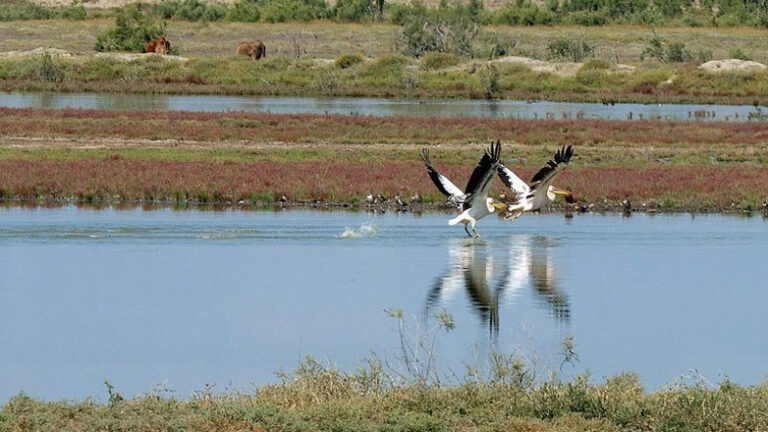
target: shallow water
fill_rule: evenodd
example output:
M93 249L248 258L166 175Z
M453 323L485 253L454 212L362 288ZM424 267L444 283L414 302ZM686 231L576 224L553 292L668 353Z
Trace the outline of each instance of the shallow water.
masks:
M442 369L462 375L465 363L483 367L488 353L496 349L534 359L541 370L552 368L566 375L590 370L595 380L624 371L636 371L650 390L694 369L714 383L726 374L734 381L749 385L764 380L768 371L767 306L763 269L768 259L768 223L761 218L676 215L579 215L567 221L562 215L526 215L513 223L488 217L479 224L483 240L464 240L461 228L446 226L447 214L410 215L304 211L258 212L246 211L88 210L67 207L58 209L0 208L0 383L0 402L21 391L43 399L106 397L103 382L106 378L124 395L140 394L161 383L182 398L210 384L244 390L275 379L274 371L293 369L307 353L351 371L373 350L396 364L399 351L397 324L383 309L401 308L414 336L416 323L430 328L436 324L433 315L444 309L454 315L456 330L438 334L436 354ZM561 341L572 335L580 362L561 366Z
M251 112L269 112L277 114L291 114L300 113L381 116L420 116L508 118L531 119L593 119L638 120L651 119L689 121L729 121L741 122L768 119L768 110L761 110L750 105L638 104L618 104L551 102L545 101L533 102L509 100L492 101L482 100L430 100L359 98L268 97L191 95L113 94L83 93L0 93L0 106L19 108L71 108L117 110L216 112L238 111Z

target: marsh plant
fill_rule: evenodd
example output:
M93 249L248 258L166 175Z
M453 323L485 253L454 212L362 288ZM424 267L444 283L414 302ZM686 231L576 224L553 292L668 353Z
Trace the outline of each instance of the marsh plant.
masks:
M584 40L581 39L557 38L550 41L547 46L548 59L554 60L580 62L589 57L593 56L595 50L593 46Z

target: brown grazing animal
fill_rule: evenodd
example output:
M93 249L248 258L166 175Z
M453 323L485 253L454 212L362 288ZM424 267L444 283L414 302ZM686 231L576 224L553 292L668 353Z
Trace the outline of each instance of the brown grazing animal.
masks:
M147 43L145 50L146 53L152 53L167 54L170 49L170 44L168 40L163 36L161 36Z
M266 49L264 44L259 40L251 42L242 42L237 45L235 52L236 55L244 55L257 60L263 57L266 57Z

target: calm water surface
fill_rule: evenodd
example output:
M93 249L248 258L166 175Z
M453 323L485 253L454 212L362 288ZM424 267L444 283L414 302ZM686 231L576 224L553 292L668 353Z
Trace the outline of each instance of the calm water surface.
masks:
M0 208L0 402L21 391L48 400L94 396L105 400L104 379L109 379L123 395L141 394L162 383L184 398L207 384L250 391L251 385L274 381L274 371L293 369L307 353L352 371L372 350L395 362L399 351L396 323L384 313L384 308L402 308L409 324L434 325L433 314L445 309L455 316L456 330L439 336L436 353L441 366L462 373L464 364L483 365L485 356L495 349L527 356L541 365L559 369L561 340L573 335L580 362L563 368L564 375L590 370L594 378L634 370L651 390L695 369L714 383L726 374L733 380L748 385L764 380L768 371L768 299L764 271L768 256L768 223L762 219L715 216L580 215L568 221L560 215L527 215L512 223L489 217L479 225L483 241L462 239L462 229L446 226L447 214L410 215L299 211L287 212L41 209Z
M217 112L237 111L288 114L300 113L385 116L427 116L512 118L529 119L599 119L632 120L654 119L686 121L736 121L765 120L768 116L768 109L762 110L751 105L618 104L551 102L546 101L534 102L507 100L496 101L451 99L443 100L388 99L366 98L333 98L179 95L69 93L0 93L0 106L20 108L72 108L118 110Z

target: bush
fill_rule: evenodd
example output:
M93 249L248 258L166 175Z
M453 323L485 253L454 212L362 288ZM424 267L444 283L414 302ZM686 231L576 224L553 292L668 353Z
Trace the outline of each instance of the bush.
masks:
M500 25L521 25L525 26L554 24L557 20L557 17L554 12L548 9L544 9L532 4L528 4L521 6L511 6L495 10L489 16L488 21L493 24Z
M124 10L121 9L117 10L115 18L115 25L103 33L97 36L95 46L95 50L100 52L115 51L144 52L143 51L147 42L155 38L165 34L165 25L162 23L156 23L144 13L141 5L137 4L133 4Z
M4 1L2 7L0 7L0 21L26 20L35 19L49 19L55 16L54 10L38 5L27 0L12 0L8 1Z
M451 53L427 52L421 58L421 63L423 68L427 70L433 70L453 66L461 62L461 59L457 56Z
M359 55L355 54L344 54L336 59L335 63L337 67L341 69L345 69L362 62L363 58Z
M583 64L579 70L606 70L610 68L609 62L605 60L596 58L588 58Z
M497 34L492 32L482 32L480 47L477 49L475 54L479 57L483 58L492 59L503 56L510 55L516 44L515 41L508 39L504 39Z
M729 55L730 58L744 60L753 60L752 56L739 48L734 48L730 50Z
M87 12L85 8L82 4L77 4L73 2L70 6L66 6L61 8L60 13L61 17L65 19L76 20L84 20L87 16Z
M263 20L270 23L290 21L309 21L317 19L325 18L327 13L325 0L267 0L263 3L261 11Z
M597 11L579 11L569 14L568 21L574 24L585 26L600 26L608 24L609 18L606 10L602 9Z
M500 75L497 69L494 65L488 65L480 71L480 79L482 88L486 99L494 99L499 98L501 94L500 81Z
M549 42L547 46L548 57L553 60L569 60L575 62L579 62L590 56L594 53L594 48L585 41L563 38L557 38Z
M258 5L257 0L239 0L229 9L227 19L231 21L244 22L259 22L261 15Z
M46 52L41 56L38 69L37 70L38 79L45 81L58 83L64 80L64 73L63 69L59 64L50 54Z
M337 21L350 22L366 22L375 19L378 14L378 10L371 0L338 0L333 8L331 13Z
M659 38L655 37L650 40L648 45L641 54L641 58L650 58L669 63L672 62L686 62L694 60L694 55L685 48L685 44L680 42L666 43ZM702 52L702 58L707 52Z
M427 52L448 52L463 56L471 56L473 52L473 45L479 31L479 16L475 6L471 3L466 6L458 5L452 6L443 3L435 10L428 10L422 5L417 5L412 9L413 14L406 18L405 22L402 26L400 39L405 46L406 53L417 57Z

